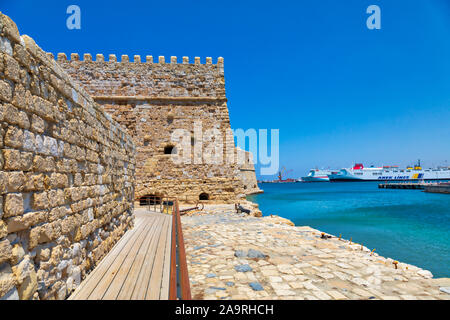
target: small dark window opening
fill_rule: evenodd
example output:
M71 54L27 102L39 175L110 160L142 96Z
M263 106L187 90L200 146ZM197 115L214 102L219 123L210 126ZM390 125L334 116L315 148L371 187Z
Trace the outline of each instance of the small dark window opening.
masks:
M174 146L166 146L164 149L164 154L171 154L176 152L176 150Z
M193 137L191 137L191 146L194 146L195 144L195 138Z
M144 140L144 146L149 146L149 140Z
M206 193L201 193L199 196L199 200L209 200L209 195Z
M174 119L174 116L170 115L167 117L167 120L168 124L172 124Z

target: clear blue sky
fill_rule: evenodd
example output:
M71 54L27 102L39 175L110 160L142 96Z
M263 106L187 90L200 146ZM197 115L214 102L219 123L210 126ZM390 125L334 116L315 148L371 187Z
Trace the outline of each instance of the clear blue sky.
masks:
M18 25L21 33L31 35L44 50L51 52L104 54L153 55L203 57L224 57L228 104L233 128L280 129L280 164L294 170L292 177L304 176L310 167L345 167L357 162L376 165L389 164L406 165L420 158L425 166L450 164L450 4L447 0L382 0L262 1L78 1L0 1L0 10L11 17ZM78 31L66 29L66 7L71 4L80 5L82 13L82 29ZM368 30L366 26L366 7L375 3L381 8L382 30Z

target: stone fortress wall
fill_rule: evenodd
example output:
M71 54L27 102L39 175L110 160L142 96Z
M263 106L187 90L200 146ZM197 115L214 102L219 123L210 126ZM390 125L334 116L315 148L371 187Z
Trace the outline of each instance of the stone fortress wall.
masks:
M263 193L263 190L260 189L257 182L255 170L252 153L241 149L237 146L237 153L241 152L245 162L239 166L240 173L239 173L241 181L243 182L243 186L245 194L248 195L252 194Z
M0 247L0 299L64 299L127 230L133 226L133 213L135 161L135 147L132 139L76 82L28 36L20 36L17 27L10 18L0 13Z
M172 146L171 133L177 129L185 129L189 135L187 144L191 144L191 159L202 152L198 145L205 145L215 139L223 139L223 155L237 156L230 124L225 87L223 58L218 58L216 65L208 57L203 65L197 56L191 64L188 57L183 57L180 64L174 56L167 64L164 57L159 57L157 63L153 61L153 56L147 56L145 62L137 55L132 63L127 55L123 55L119 63L115 55L110 55L107 62L102 54L96 55L95 62L90 54L84 54L82 62L78 54L71 54L70 59L61 52L57 57L59 64L109 112L115 120L124 126L132 136L137 147L136 166L136 200L145 195L154 195L177 196L181 201L192 202L207 199L211 202L232 202L243 198L247 192L244 187L239 166L235 163L204 164L193 161L189 164L175 164L164 148ZM194 125L200 121L202 131L217 129L221 136L207 138L196 135Z

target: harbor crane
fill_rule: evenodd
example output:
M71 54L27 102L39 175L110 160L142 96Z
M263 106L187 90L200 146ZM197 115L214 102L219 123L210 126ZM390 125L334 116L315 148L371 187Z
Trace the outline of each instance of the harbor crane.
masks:
M294 170L288 170L288 172L284 166L279 172L278 177L278 179L280 182L283 181L283 176L285 176L293 171Z

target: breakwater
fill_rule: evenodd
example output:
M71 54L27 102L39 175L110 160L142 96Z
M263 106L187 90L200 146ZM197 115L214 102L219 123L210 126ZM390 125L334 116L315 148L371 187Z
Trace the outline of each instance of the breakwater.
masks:
M450 184L448 183L425 182L393 182L391 183L387 183L379 184L377 188L384 189L412 189L425 190L426 192L445 193L450 193Z
M437 193L446 194L450 194L450 184L440 184L438 185L433 185L425 186L424 191L430 193Z

